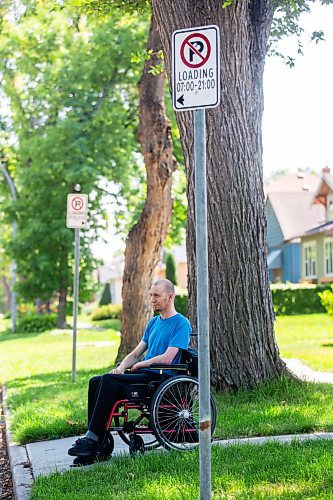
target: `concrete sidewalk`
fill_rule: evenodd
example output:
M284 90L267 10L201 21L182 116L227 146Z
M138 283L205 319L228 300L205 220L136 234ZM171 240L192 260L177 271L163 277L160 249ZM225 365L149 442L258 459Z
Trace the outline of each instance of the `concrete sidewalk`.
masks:
M47 475L54 472L63 472L70 469L73 462L74 457L70 457L67 453L68 448L72 445L77 437L71 437L62 439L32 443L25 446L21 446L10 443L9 448L11 466L13 473L13 483L16 500L28 500L33 481L37 477L41 475ZM228 446L238 444L250 444L261 445L268 442L277 441L283 443L290 443L295 440L304 441L310 440L333 439L333 432L329 433L322 433L290 435L247 438L214 441L213 445ZM122 455L128 455L128 448L126 444L122 442L118 435L114 435L115 443L115 447L112 458Z
M287 358L289 359L283 359L285 362L289 370L301 379L310 382L325 383L329 383L333 384L333 372L322 372L313 370L303 363L298 359Z

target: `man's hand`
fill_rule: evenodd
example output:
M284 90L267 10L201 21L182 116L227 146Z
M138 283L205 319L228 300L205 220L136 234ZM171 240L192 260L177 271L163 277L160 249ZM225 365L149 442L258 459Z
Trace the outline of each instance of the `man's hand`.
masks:
M135 363L131 368L131 371L134 372L140 369L145 367L144 363L142 362L137 362L139 363Z
M124 373L124 369L123 369L119 366L110 371L111 374L122 374Z

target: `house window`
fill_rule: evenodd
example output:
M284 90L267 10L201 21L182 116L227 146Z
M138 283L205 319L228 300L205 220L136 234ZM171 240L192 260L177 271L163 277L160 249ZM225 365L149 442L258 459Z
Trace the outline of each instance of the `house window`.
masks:
M312 241L305 244L304 245L304 276L307 278L315 278L316 276L316 242Z
M333 238L326 238L324 241L324 250L325 270L325 275L333 275Z

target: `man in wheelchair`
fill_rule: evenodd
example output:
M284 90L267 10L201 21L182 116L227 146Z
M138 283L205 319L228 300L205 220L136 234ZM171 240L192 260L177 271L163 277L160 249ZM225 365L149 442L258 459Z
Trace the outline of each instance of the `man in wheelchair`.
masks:
M78 457L78 461L82 458L95 457L99 452L105 439L106 432L110 423L110 417L117 402L126 396L126 390L130 384L147 384L180 374L172 368L172 364L180 364L182 350L188 350L191 331L191 326L187 318L176 311L174 304L175 291L174 286L169 280L161 279L154 282L150 291L152 307L159 314L151 319L146 328L142 339L133 351L128 354L117 368L106 374L94 377L89 381L88 396L88 430L83 438L78 439L68 451L69 455ZM152 364L170 365L170 369L159 372L148 368ZM140 361L141 356L146 352L144 358Z

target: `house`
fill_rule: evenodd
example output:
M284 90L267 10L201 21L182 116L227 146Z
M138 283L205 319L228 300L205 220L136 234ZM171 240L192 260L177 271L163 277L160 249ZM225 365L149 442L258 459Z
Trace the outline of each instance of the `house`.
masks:
M333 282L333 177L328 167L323 170L323 175L319 185L313 197L312 202L313 206L320 206L324 212L325 220L321 224L313 226L312 228L305 232L301 239L302 249L302 274L301 279L303 282L318 283L329 283Z
M122 304L122 282L125 260L123 253L117 253L117 255L109 262L98 267L95 277L100 284L109 284L110 287L111 303L116 304ZM187 263L185 245L173 247L170 251L174 257L176 267L177 289L183 292L187 287ZM165 278L165 271L166 267L162 257L154 271L154 275L153 279Z
M97 281L102 284L109 284L110 288L111 303L116 304L122 304L122 279L124 267L124 254L119 254L113 258L111 262L105 263L97 268Z
M314 194L317 190L320 180L317 176L299 171L295 173L284 176L272 184L265 186L267 227L267 250L270 281L274 283L281 282L299 282L301 278L301 236L308 230L323 223L325 219L325 208L320 204L313 205Z

